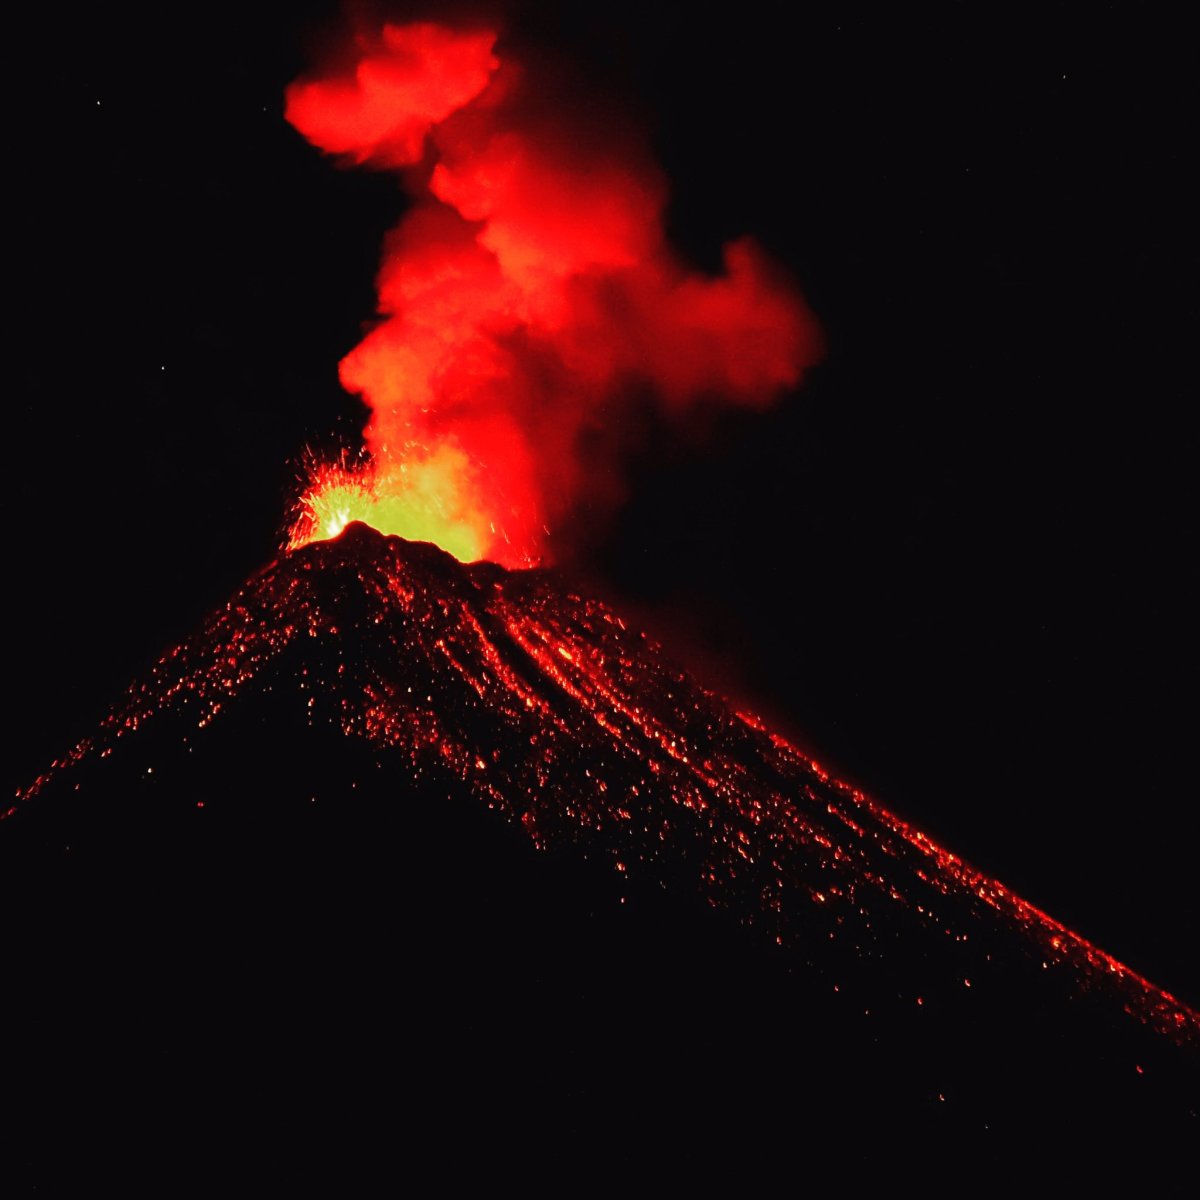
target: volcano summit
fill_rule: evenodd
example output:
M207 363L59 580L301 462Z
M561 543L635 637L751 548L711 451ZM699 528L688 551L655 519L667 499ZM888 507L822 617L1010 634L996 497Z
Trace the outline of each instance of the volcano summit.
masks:
M947 851L697 684L603 604L567 592L551 573L461 564L435 547L380 535L357 523L338 538L289 553L248 582L196 635L169 652L97 730L20 795L0 827L16 968L28 982L8 1020L35 1031L31 1061L96 1055L82 1012L124 1032L122 1061L158 1071L153 1045L165 1045L205 1075L204 1045L218 1057L260 1036L253 1067L274 1104L312 1075L365 1069L340 1039L362 1039L387 1059L393 1022L417 1005L406 1071L470 1100L463 1127L509 1127L500 1092L514 1086L540 1120L570 1129L618 1103L634 1123L668 1111L672 1137L693 1136L697 1104L747 1126L828 1119L845 1102L883 1124L1013 1130L1051 1119L1171 1131L1196 1120L1184 1098L1200 1022L1194 1011ZM807 1080L783 1111L749 1117L736 1098L779 1077Z

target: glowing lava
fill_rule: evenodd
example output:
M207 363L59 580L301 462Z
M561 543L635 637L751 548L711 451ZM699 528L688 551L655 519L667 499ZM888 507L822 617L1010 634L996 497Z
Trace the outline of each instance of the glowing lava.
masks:
M837 989L858 978L874 1012L891 993L901 1008L956 1004L1062 987L1072 996L1090 991L1183 1043L1200 1041L1200 1014L827 771L752 715L736 711L701 687L602 603L565 592L548 571L509 572L484 563L465 568L434 547L386 539L354 524L341 537L288 554L248 582L196 635L170 652L117 706L97 733L58 761L0 818L52 816L54 802L113 786L87 782L119 762L124 741L137 778L167 788L168 767L137 746L151 725L162 743L182 745L180 778L189 779L211 729L267 696L273 712L300 712L304 725L342 733L390 769L395 804L445 803L454 795L499 812L544 849L574 847L630 881L706 899L804 962L823 963ZM205 793L206 814L223 801Z
M356 470L341 463L317 464L312 468L310 484L298 504L298 512L289 534L288 549L296 549L311 542L337 537L351 522L360 521L383 533L437 544L463 562L477 562L495 542L495 528L479 526L484 518L470 485L475 473L471 463L454 447L446 444L435 451L414 450L382 472L368 465Z
M710 277L686 267L666 243L662 219L668 189L625 118L597 117L595 96L580 105L568 85L496 55L497 32L418 23L358 37L351 67L288 88L286 117L311 143L354 164L400 171L415 201L387 240L378 280L378 322L340 365L341 381L372 410L364 436L369 456L360 468L324 467L315 472L290 537L291 546L334 535L352 519L409 539L432 540L465 561L486 557L515 568L546 559L548 534L583 506L592 520L624 497L620 466L642 421L631 419L635 405L655 404L659 428L694 426L699 405L765 406L795 384L820 353L817 328L799 295L749 240L726 245L724 272Z

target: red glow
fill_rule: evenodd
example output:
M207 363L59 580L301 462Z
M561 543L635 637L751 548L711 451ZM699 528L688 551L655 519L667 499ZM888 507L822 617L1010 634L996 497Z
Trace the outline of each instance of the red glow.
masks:
M251 580L191 639L169 652L108 716L97 733L54 762L0 818L7 819L49 787L69 789L87 764L114 758L150 724L177 721L185 744L226 719L257 692L301 710L310 726L326 723L385 752L406 801L405 779L447 796L464 787L474 800L519 825L540 848L578 846L587 857L609 861L622 879L694 891L784 948L815 958L818 944L836 940L843 970L848 956L881 971L899 953L912 988L898 1002L925 1010L980 1002L1020 977L1039 996L1056 975L1075 990L1107 996L1131 1015L1184 1044L1200 1044L1200 1013L829 772L752 714L734 711L671 664L662 651L600 602L563 592L551 573L457 567L437 551L357 530L282 558ZM830 978L832 991L847 994L846 980Z
M349 477L341 468L316 472L290 539L292 546L335 534L350 520L363 520L384 532L436 542L462 559L488 558L516 567L546 558L548 534L582 504L592 513L611 509L621 499L622 430L632 395L653 392L668 423L686 424L702 400L762 407L793 386L818 355L818 332L801 299L748 240L726 246L724 273L712 278L685 267L666 244L661 221L667 192L661 175L627 131L578 120L561 95L545 101L532 76L493 55L497 33L421 24L385 27L377 38L359 40L353 69L292 85L286 116L314 145L356 163L405 171L416 202L387 240L378 279L378 323L340 365L341 382L369 404L368 466Z
M286 118L320 147L362 163L370 159L391 166L407 166L420 160L426 135L432 127L480 94L498 64L491 51L497 37L488 31L460 34L428 22L404 26L384 25L377 42L361 39L357 48L359 56L351 77L293 84L287 91Z

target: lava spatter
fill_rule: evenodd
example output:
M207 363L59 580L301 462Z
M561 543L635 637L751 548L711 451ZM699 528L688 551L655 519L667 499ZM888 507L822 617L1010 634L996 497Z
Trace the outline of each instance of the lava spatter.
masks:
M338 538L289 553L247 583L198 633L168 653L89 738L26 789L6 815L14 824L58 802L84 767L103 762L152 725L196 738L251 696L269 691L277 704L300 708L308 725L331 729L383 756L415 787L456 790L499 812L542 848L607 861L623 880L700 897L805 962L833 953L843 969L871 981L891 963L904 962L917 1006L949 987L978 993L1003 980L1066 977L1072 990L1110 997L1135 1018L1186 1042L1200 1038L1200 1015L828 772L750 714L738 712L699 685L603 603L565 591L550 573L461 564L434 546L411 543L353 524Z

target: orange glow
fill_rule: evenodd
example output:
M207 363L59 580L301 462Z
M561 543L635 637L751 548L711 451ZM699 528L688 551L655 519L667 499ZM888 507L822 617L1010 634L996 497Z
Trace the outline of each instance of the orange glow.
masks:
M314 467L310 484L298 503L298 513L288 536L288 549L296 549L311 542L336 538L351 522L360 521L388 535L399 535L407 540L433 542L466 563L486 557L507 558L502 547L503 535L480 523L485 520L470 491L475 472L464 454L448 444L434 450L412 449L384 475L369 465L357 470L337 464Z
M548 539L582 511L591 522L611 511L624 497L621 467L637 404L658 403L660 427L690 427L698 404L726 403L762 408L795 384L820 353L817 328L802 300L753 244L743 239L726 246L724 271L711 277L686 266L667 244L661 221L668 193L662 175L623 121L596 121L593 97L581 109L562 88L495 56L496 31L457 30L422 22L357 38L351 67L299 82L288 88L286 117L310 142L350 163L400 171L414 201L386 241L378 280L378 321L339 366L342 385L365 400L371 413L364 435L370 465L353 477L326 467L315 476L291 545L330 536L356 518L388 533L435 541L459 557L522 567L549 557Z
M855 959L872 975L879 1002L893 989L898 965L912 985L896 1003L936 1012L947 1003L981 1005L1024 980L1030 999L1054 995L1058 977L1184 1044L1200 1044L1200 1013L835 776L750 713L738 712L677 669L656 646L599 601L566 593L549 572L458 566L440 552L358 528L284 556L253 578L192 639L170 651L107 717L102 727L32 783L0 821L89 758L107 759L150 724L180 721L185 739L233 716L261 688L302 709L311 727L325 723L390 755L388 769L404 800L409 777L441 795L462 794L516 824L541 848L574 847L628 879L697 894L812 966L818 944L836 938L838 971ZM339 523L338 486L351 498L359 483L345 466L330 474L323 519Z

